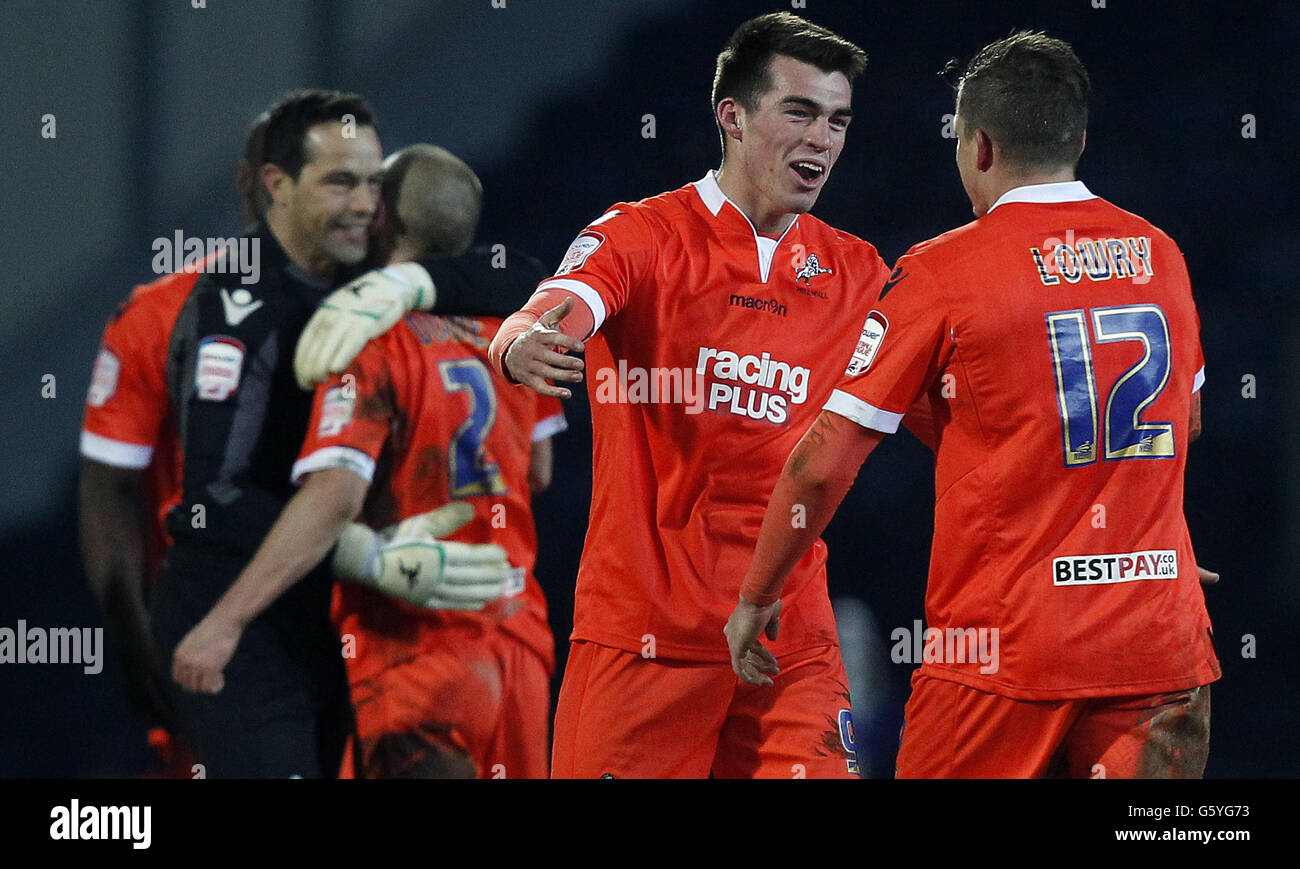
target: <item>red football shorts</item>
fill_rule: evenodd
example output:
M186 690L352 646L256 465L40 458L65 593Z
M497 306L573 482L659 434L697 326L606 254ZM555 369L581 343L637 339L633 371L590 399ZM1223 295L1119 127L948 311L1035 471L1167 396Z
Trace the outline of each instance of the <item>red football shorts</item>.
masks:
M1024 778L1065 776L1079 778L1194 778L1202 776L1208 753L1210 694L1209 685L1184 691L1153 695L1022 702L916 672L912 678L912 693L907 704L896 773L898 778Z
M362 778L434 778L457 777L506 778L546 778L551 674L541 656L502 631L450 626L424 636L419 647L371 633L357 633L357 662L348 661L359 748L356 770ZM360 666L360 659L368 655L383 656L384 667Z
M572 643L557 707L552 764L552 778L706 778L710 773L719 778L852 778L857 772L847 679L837 647L825 646L778 659L781 671L769 688L746 685L738 680L729 664L647 659L636 653L581 641Z

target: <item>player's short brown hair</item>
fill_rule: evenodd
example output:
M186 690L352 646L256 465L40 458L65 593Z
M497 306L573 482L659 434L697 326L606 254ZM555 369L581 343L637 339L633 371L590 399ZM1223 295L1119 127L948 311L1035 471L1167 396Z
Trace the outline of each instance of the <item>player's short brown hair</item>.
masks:
M717 59L712 92L713 109L724 99L733 98L748 112L756 111L762 96L771 89L770 62L775 55L784 55L812 65L826 72L842 72L851 84L867 66L867 55L861 48L831 31L789 12L764 14L744 22L738 27Z
M323 123L349 120L357 126L377 127L374 115L366 101L357 94L328 90L309 89L290 92L269 109L263 144L263 163L276 165L296 181L309 156L306 152L306 134L311 127Z
M957 82L957 114L966 130L984 129L1011 163L1024 168L1058 168L1075 166L1082 152L1088 113L1089 75L1068 43L1039 32L1021 31L985 46L973 57Z

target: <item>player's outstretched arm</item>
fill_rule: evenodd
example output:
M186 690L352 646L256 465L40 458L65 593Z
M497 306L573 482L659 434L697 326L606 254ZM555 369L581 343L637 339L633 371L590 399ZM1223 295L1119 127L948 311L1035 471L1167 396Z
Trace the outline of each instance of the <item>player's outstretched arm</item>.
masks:
M83 459L79 485L79 516L82 559L89 585L103 616L108 635L121 660L126 690L133 705L153 723L171 727L173 717L163 689L163 676L156 663L152 633L144 595L146 577L145 500L142 471L113 467L91 459Z
M770 686L776 660L758 642L765 631L770 639L776 639L781 589L791 570L821 534L851 486L862 463L883 438L883 433L862 427L830 411L823 411L793 450L770 499L752 561L741 588L739 602L724 628L734 671L745 683Z
M346 469L327 469L312 474L285 507L249 564L212 609L183 639L174 653L172 671L173 680L189 691L217 693L224 687L223 669L233 655L245 626L320 562L362 507L368 482Z
M529 387L543 395L566 399L572 396L569 389L547 382L553 380L575 383L582 380L583 360L567 355L569 351L582 352L584 345L578 336L588 337L594 325L594 319L589 308L568 291L551 289L540 292L526 306L503 323L489 348L489 357L494 367L509 380Z

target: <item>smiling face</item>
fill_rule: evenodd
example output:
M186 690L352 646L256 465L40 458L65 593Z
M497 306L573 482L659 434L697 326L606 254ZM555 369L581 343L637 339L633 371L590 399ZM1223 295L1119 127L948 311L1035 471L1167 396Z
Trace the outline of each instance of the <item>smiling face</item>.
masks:
M850 105L852 90L847 77L841 72L824 72L815 66L784 55L775 55L769 65L768 76L772 86L760 96L757 110L748 113L736 100L724 100L718 105L719 117L727 137L727 151L722 172L736 192L727 191L761 231L776 222L783 231L796 215L812 209L841 151L851 116Z
M380 142L373 126L359 126L346 130L341 122L332 121L314 125L308 129L305 140L306 159L296 182L276 166L265 167L272 174L269 183L275 203L273 208L280 211L284 219L280 224L286 237L279 239L287 252L302 267L316 274L328 274L336 264L356 264L366 256L370 228L378 207L383 166Z

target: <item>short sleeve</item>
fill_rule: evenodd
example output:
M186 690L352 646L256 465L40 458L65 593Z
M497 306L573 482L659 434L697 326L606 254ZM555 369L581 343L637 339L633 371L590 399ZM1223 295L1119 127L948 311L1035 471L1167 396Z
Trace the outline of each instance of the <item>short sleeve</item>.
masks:
M397 411L395 390L385 348L393 341L390 336L369 342L343 374L336 375L317 387L303 447L292 469L291 478L296 485L306 475L316 471L339 467L349 469L370 484L374 476L376 464L390 432L390 422Z
M644 207L623 203L615 206L580 232L568 249L554 276L542 282L536 290L562 289L573 293L591 308L594 323L593 334L598 331L606 319L616 314L626 303L631 290L653 267L654 249L653 232L647 218L641 213Z
M848 366L824 408L868 428L887 433L895 433L904 415L942 371L950 352L947 307L924 266L910 255L900 259L875 304L865 316L861 332Z
M84 457L115 467L130 469L149 467L162 425L170 406L165 373L167 345L171 324L163 321L155 308L141 301L137 291L106 326L95 361L86 398L80 449Z

